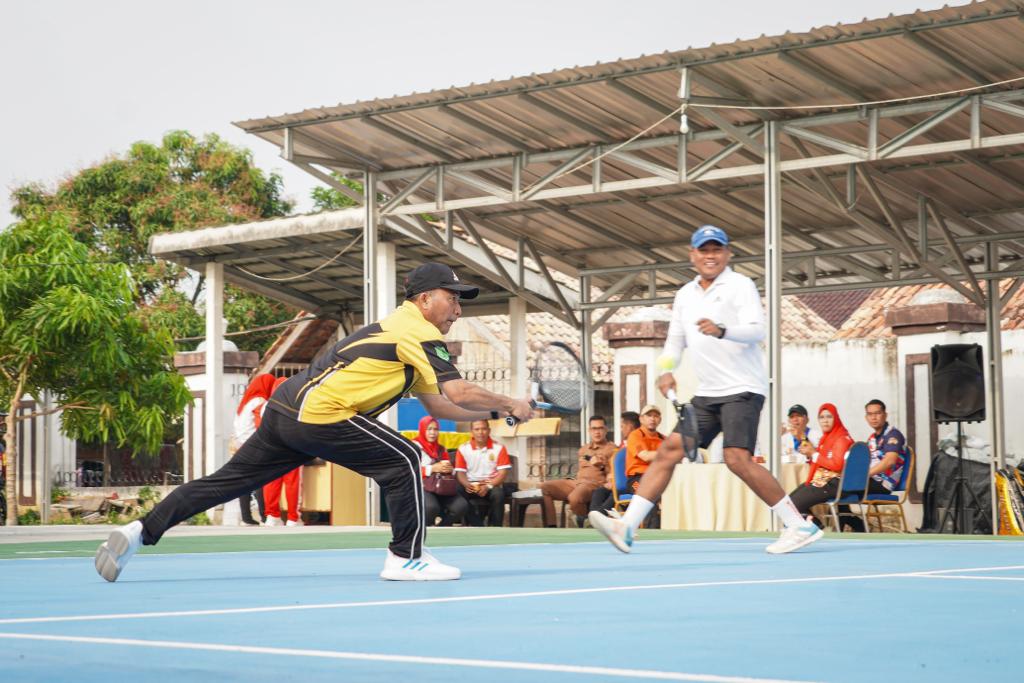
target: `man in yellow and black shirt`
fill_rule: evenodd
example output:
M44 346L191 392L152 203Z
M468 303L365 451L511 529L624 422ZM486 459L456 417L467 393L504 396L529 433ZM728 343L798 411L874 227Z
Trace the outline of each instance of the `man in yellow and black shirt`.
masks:
M434 418L470 421L510 415L524 422L531 416L530 399L514 399L486 390L463 379L452 363L443 337L461 314L460 300L476 298L479 288L461 282L449 266L428 262L412 271L406 279L404 304L381 321L362 327L316 359L306 370L290 378L273 393L259 427L224 467L211 475L176 488L141 521L116 529L96 553L96 569L107 581L114 581L139 546L156 544L166 530L193 515L252 490L317 457L339 464L378 482L387 500L393 534L381 578L396 580L444 580L460 578L459 569L441 563L424 549L425 515L418 447L375 418L408 393L415 394Z

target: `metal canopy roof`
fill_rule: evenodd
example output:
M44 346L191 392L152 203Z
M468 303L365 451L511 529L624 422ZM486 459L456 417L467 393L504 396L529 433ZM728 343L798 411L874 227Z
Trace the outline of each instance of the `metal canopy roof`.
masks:
M552 269L582 279L577 291L604 290L606 300L581 304L575 309L667 301L688 274L687 245L693 228L710 221L727 227L734 238L737 268L758 279L764 276L764 157L768 122L777 128L783 187L783 286L785 293L945 281L981 304L980 279L1019 275L1024 243L1024 80L964 92L966 88L1024 77L1024 20L1015 2L993 1L638 58L489 83L238 122L240 127L282 147L283 157L330 183L326 170L375 179L384 197L378 208L382 231L409 249L444 249L444 231L422 221L423 213L450 220L485 256L473 268L517 295L528 290L511 269L500 270L490 262L488 244L536 257ZM677 108L685 102L690 132L681 135ZM682 72L690 92L680 100ZM566 313L554 296L546 302Z

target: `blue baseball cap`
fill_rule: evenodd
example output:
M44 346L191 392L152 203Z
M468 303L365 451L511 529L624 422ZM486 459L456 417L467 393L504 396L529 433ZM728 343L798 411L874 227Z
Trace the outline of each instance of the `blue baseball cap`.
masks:
M712 241L720 243L724 246L729 244L729 239L725 231L718 227L711 225L704 225L697 229L693 234L691 238L691 246L694 248L699 248L705 244Z

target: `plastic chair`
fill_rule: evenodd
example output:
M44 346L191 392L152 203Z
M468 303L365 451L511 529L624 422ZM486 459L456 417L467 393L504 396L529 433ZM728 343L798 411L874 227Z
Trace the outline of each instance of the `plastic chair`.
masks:
M883 514L882 510L891 506L897 506L901 532L910 532L906 519L903 505L906 500L909 483L912 479L916 460L915 454L912 448L907 446L907 460L904 464L904 471L900 481L895 489L889 494L882 494L878 493L865 495L862 502L866 524L866 529L869 529L872 521L878 522L878 531L882 531L882 518L891 515L887 512Z
M614 509L620 512L624 511L628 505L633 495L628 486L628 478L626 474L626 448L624 447L614 454L612 462L613 482L613 493Z
M841 530L838 511L839 505L858 505L861 509L860 515L863 520L863 502L864 493L867 489L868 473L870 466L870 452L866 443L858 442L851 446L846 456L844 467L840 476L839 485L835 498L825 502L829 509L836 532ZM865 530L868 524L865 519Z

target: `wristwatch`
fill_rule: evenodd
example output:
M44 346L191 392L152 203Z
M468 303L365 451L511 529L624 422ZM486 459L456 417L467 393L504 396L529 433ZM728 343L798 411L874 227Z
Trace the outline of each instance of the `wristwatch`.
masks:
M720 339L724 339L724 337L726 333L726 328L723 324L717 323L716 322L716 326L721 330L721 334L717 337Z
M493 411L490 411L490 418L491 420L495 420L499 419L499 412L495 410L491 410Z

